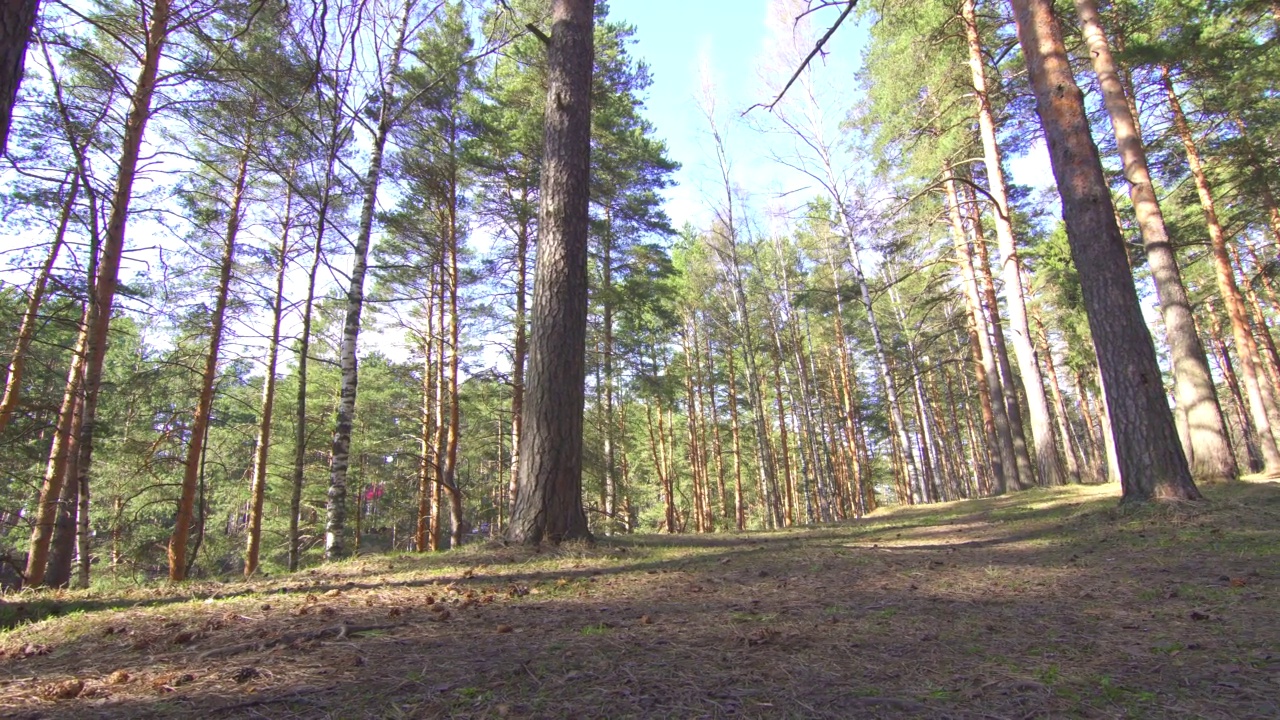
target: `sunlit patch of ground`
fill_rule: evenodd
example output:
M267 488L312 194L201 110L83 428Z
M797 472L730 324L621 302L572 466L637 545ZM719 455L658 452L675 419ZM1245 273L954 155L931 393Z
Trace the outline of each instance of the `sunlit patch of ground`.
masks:
M368 557L268 581L150 588L112 594L27 594L5 598L11 617L15 602L65 613L0 634L0 715L36 718L353 718L368 717L549 718L702 717L891 718L1268 718L1280 715L1280 484L1248 482L1207 487L1209 502L1137 509L1116 507L1114 486L1039 490L980 501L880 512L870 519L810 529L715 536L633 537L541 553L493 545L437 556Z

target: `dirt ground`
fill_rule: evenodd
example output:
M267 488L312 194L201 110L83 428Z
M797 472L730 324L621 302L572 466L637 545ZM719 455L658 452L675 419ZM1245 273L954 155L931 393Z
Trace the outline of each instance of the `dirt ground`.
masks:
M259 582L154 587L119 593L18 594L2 598L9 614L62 614L0 633L0 716L20 718L930 718L1278 718L1280 709L1280 483L1245 482L1206 488L1206 503L1133 509L1116 507L1114 486L1038 490L995 499L896 510L840 525L765 533L703 536L604 538L595 546L540 552L490 545L438 556L371 557Z

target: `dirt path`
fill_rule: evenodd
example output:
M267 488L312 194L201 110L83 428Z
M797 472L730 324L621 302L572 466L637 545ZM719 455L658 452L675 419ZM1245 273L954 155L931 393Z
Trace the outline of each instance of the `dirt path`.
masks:
M854 717L1003 718L1275 718L1280 710L1280 484L1245 483L1209 489L1209 504L1125 512L1114 507L1113 488L1075 488L894 512L841 526L728 536L643 537L538 555L502 547L474 548L441 557L369 558L269 582L152 590L112 597L65 596L63 603L89 609L0 633L0 716L28 718L397 718Z

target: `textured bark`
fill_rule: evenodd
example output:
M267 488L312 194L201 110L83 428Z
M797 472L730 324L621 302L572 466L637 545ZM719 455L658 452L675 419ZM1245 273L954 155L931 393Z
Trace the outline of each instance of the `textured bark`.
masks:
M1193 482L1166 399L1152 341L1146 329L1098 152L1091 137L1082 94L1073 76L1051 0L1012 0L1017 28L1062 203L1072 257L1079 274L1109 411L1122 487L1123 502L1157 499L1197 499L1201 496Z
M590 0L554 0L552 10L552 28L548 51L548 88L540 197L539 236L529 349L529 368L520 451L520 486L507 537L512 541L527 544L591 538L582 502L583 405L584 401L590 132L590 96L593 59L594 2Z
M0 434L8 426L20 397L27 350L35 334L37 314L41 306L48 281L64 240L71 215L78 194L80 178L79 173L73 173L70 187L63 205L58 228L48 255L31 289L20 325L8 368L8 372L0 402Z
M341 382L331 449L329 486L327 493L325 539L325 558L331 560L346 557L345 526L347 507L347 480L351 435L358 385L357 346L364 301L364 283L367 270L367 258L376 208L377 192L381 178L385 145L392 126L396 105L390 96L393 79L398 76L409 19L415 0L406 0L402 8L397 32L387 65L387 75L379 79L386 91L379 108L378 122L373 137L369 164L363 184L363 200L353 251L353 264L346 296L346 310L339 355Z
M25 53L39 12L39 0L6 0L0 7L0 154L7 152L7 140L12 126L13 112L24 70Z
M1183 436L1183 445L1194 477L1202 480L1233 479L1239 474L1227 437L1225 421L1217 399L1206 353L1196 330L1192 310L1152 182L1140 132L1100 21L1096 0L1075 0L1076 8L1113 129L1159 302L1173 372L1175 403L1184 421L1179 428Z
M205 359L196 411L189 430L190 436L184 467L183 483L174 527L168 547L169 579L175 582L185 579L188 565L186 552L198 482L200 478L204 444L211 415L221 342L232 274L235 248L241 220L241 207L247 180L250 145L247 141L242 153L234 186L219 271L219 277L214 309L210 321L210 343Z
M111 206L91 295L86 347L79 431L76 438L75 483L86 488L92 469L93 442L96 429L96 412L101 384L114 296L118 285L119 269L123 254L129 208L145 129L152 112L151 107L160 60L168 36L170 15L170 0L155 0L151 8L141 66L126 119Z
M1027 401L1039 480L1042 485L1055 486L1065 483L1064 472L1056 441L1041 371L1026 309L1022 264L1018 252L1011 219L1000 149L997 141L995 120L988 93L985 67L975 8L975 0L962 0L961 12L968 42L971 79L977 101L979 128L989 189L994 201L995 228L1001 257L1002 275L1015 355Z
M250 492L250 512L247 534L244 575L250 578L257 570L259 562L262 517L267 479L267 464L269 459L281 325L284 297L284 285L289 247L289 233L292 222L292 192L290 188L286 196L285 218L278 253L278 263L272 309L272 328L265 372L263 392Z
M1216 281L1231 327L1239 360L1239 369L1264 462L1264 471L1270 475L1280 475L1280 448L1277 444L1276 434L1280 429L1273 420L1277 409L1270 384L1265 380L1256 342L1249 325L1245 303L1232 270L1225 233L1217 215L1214 197L1196 144L1172 81L1168 67L1162 67L1162 81L1173 116L1174 126L1183 144L1191 174L1195 184L1209 235Z

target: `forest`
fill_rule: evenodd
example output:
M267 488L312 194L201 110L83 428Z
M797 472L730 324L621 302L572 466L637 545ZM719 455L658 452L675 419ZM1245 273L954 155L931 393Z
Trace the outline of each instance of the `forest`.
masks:
M1198 485L1280 472L1280 356L1271 326L1280 314L1279 4L1260 0L1089 0L776 2L776 56L758 108L726 107L711 88L697 102L715 183L704 195L706 224L674 226L664 203L680 164L646 115L650 67L633 52L636 29L595 1L590 104L584 353L544 343L540 362L580 372L578 513L586 520L577 537L771 530L859 519L884 506L921 505L1067 485L1114 482L1125 502L1199 498ZM57 587L281 573L359 554L434 551L508 536L535 443L526 441L526 396L571 407L576 397L550 397L529 363L546 197L550 0L146 0L45 1L34 20L5 123L0 327L4 388L0 409L0 543L6 586ZM742 189L742 158L756 134L783 138L789 151L768 160L807 179L803 191L767 198ZM815 59L831 32L868 34L855 77L831 77ZM1007 162L1041 144L1049 148L1058 192L1015 183Z

